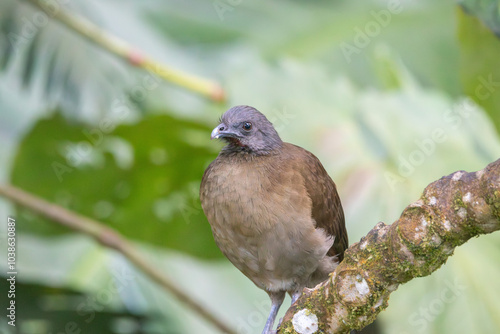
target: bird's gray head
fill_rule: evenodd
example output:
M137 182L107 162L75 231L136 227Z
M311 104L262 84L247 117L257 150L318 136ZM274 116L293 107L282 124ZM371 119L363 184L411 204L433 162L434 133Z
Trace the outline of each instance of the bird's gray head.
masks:
M220 124L212 131L211 138L222 138L229 144L223 149L236 152L242 151L252 153L258 155L264 155L268 154L282 146L282 141L271 123L264 115L254 108L249 106L235 106L226 111L220 119Z

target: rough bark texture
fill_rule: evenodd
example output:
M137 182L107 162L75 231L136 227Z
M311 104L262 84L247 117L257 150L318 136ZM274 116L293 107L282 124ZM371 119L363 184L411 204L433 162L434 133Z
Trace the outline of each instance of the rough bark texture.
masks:
M312 289L306 289L300 299L287 312L278 333L348 333L353 329L360 329L373 322L378 314L387 307L390 294L401 284L417 277L427 276L444 264L456 247L477 236L495 231L500 229L500 159L477 172L469 173L458 171L427 186L420 199L407 207L397 221L390 225L380 222L364 237L346 251L344 260L331 275L329 279Z

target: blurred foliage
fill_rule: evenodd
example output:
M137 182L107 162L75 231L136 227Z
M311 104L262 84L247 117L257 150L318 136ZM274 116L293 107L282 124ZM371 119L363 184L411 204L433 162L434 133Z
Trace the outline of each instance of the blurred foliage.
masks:
M149 320L143 315L134 315L125 310L107 309L97 312L91 310L90 306L92 302L85 294L73 290L36 284L22 283L16 283L16 307L17 311L16 316L21 319L28 319L19 323L17 333L28 334L71 333L120 334L123 327L133 329L127 333L134 334L144 333L145 325ZM1 279L0 284L1 291L9 291L8 281ZM2 333L14 332L8 327L0 328Z
M27 190L84 215L105 221L112 227L131 239L176 249L200 257L214 257L222 255L212 241L212 234L201 209L198 198L198 191L202 172L208 161L215 159L215 150L207 147L206 134L210 132L210 128L193 122L184 121L165 115L148 116L136 124L119 126L114 130L112 120L103 121L100 127L91 128L76 124L69 124L57 113L52 118L41 120L21 142L11 178L13 183ZM73 233L64 228L42 220L21 209L19 214L23 221L18 230L49 235L62 232Z
M133 77L124 73L135 73L140 72L105 51L87 41L56 21L50 20L49 16L34 8L28 2L12 0L5 0L0 3L0 43L3 47L0 53L0 67L16 72L21 87L28 90L36 91L38 96L51 106L56 105L69 118L81 117L87 119L102 117L102 113L94 113L107 109L118 96L130 103L141 103L134 94L127 93L127 89L133 89L137 84ZM62 8L80 12L84 15L91 13L95 8L83 1L77 2L68 2L50 1L49 5L55 13Z
M458 10L459 27L458 31L461 48L461 63L460 70L461 78L466 94L484 108L491 118L500 134L500 96L499 92L500 88L500 61L498 56L500 53L500 41L498 37L500 33L499 2L495 1L464 1L463 5L465 10Z
M0 178L73 210L105 222L136 242L145 256L206 305L233 324L242 333L260 333L269 305L268 298L226 261L206 261L220 256L198 202L197 191L203 171L221 146L209 141L210 131L223 111L236 103L256 106L270 118L284 139L315 152L337 183L344 205L351 243L356 241L379 221L393 222L404 207L418 198L426 184L456 170L477 170L500 156L500 144L490 117L497 119L498 92L494 91L488 100L477 99L478 80L498 73L492 1L461 1L470 14L457 13L454 1L401 1L399 10L377 0L363 2L313 1L236 2L191 0L187 1L72 1L66 6L164 62L188 71L219 79L228 91L228 105L217 105L170 86L150 75L128 67L53 21L36 28L33 36L14 48L7 34L20 34L36 12L24 3L10 0L0 2L0 134L3 144L0 148ZM152 314L164 320L145 326L145 333L213 333L213 329L173 300L115 253L18 208L20 281L69 289L94 297L125 267L134 278L124 291L113 296L110 308L139 317ZM429 277L411 281L392 295L389 309L381 315L385 333L409 333L500 332L498 293L490 284L500 279L498 237L495 233L460 247L444 267ZM0 201L0 209L5 217L13 209Z
M463 8L467 12L478 19L494 33L499 36L500 32L500 2L497 0L459 0L458 2Z

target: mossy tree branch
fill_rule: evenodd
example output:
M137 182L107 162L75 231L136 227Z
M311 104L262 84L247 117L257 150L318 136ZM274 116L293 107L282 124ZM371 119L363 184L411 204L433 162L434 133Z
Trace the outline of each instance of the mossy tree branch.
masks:
M479 235L491 233L500 229L500 159L477 172L469 173L458 171L427 186L420 199L407 207L397 221L390 225L380 222L364 237L347 250L343 261L332 274L329 279L313 289L306 289L301 297L287 312L278 333L348 333L353 329L360 329L374 321L377 315L387 307L390 294L401 284L415 278L429 275L445 263L456 247Z

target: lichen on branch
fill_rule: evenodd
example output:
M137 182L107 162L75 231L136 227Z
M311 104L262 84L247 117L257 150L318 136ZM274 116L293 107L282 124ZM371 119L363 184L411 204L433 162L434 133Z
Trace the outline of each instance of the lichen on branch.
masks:
M329 279L312 289L306 289L297 302L289 309L284 317L278 333L290 333L311 334L316 332L337 333L348 333L353 329L361 329L374 321L377 315L387 307L390 294L401 284L417 277L427 276L444 264L456 247L477 236L500 230L500 160L497 160L482 170L470 173L459 171L434 182L427 186L420 199L407 207L397 221L390 225L380 222L362 239L349 247L342 262L331 275ZM317 322L308 327L299 328L294 325L303 322L303 317L317 318Z

